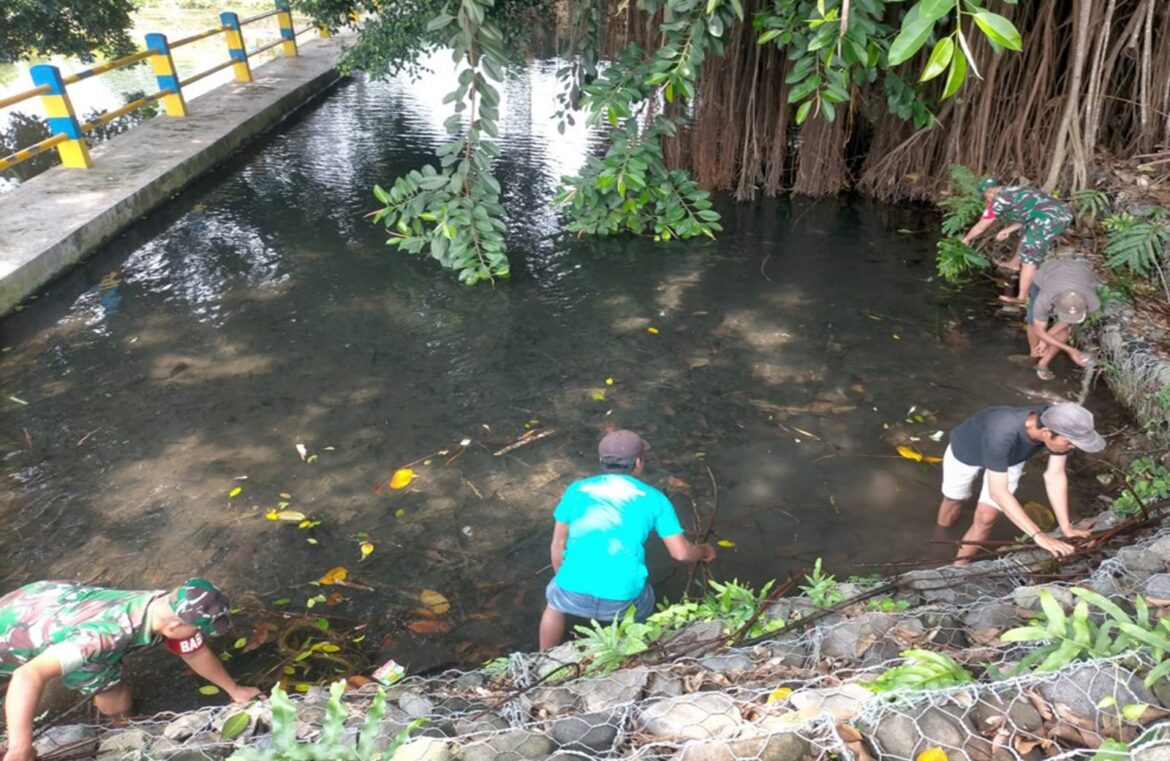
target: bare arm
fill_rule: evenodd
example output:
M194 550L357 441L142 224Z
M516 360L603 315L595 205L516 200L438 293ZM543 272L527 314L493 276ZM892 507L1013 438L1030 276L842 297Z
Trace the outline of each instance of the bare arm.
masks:
M554 527L554 532L551 544L550 551L551 564L553 568L554 572L558 572L563 562L564 553L567 543L569 528L568 524L563 522L557 521Z
M198 675L227 692L234 702L245 702L260 694L258 688L239 685L230 675L220 660L209 646L205 646L193 653L180 655L189 667Z
M1000 241L1006 240L1011 234L1022 228L1022 224L1016 223L1004 228L999 231L996 236L996 239Z
M1068 486L1066 469L1067 455L1050 455L1044 475L1044 481L1047 495L1062 532L1065 536L1072 537L1088 536L1091 532L1073 527L1070 520L1068 501Z
M969 245L972 240L980 236L990 227L995 223L994 218L989 219L981 218L975 225L971 227L967 233L963 236L962 241L965 245Z
M1033 320L1033 329L1036 335L1042 342L1059 350L1066 352L1070 358L1079 365L1085 365L1085 360L1084 355L1078 350L1054 336L1052 332L1048 331L1046 321L1042 320Z
M689 563L700 562L709 562L715 558L714 548L709 544L696 545L689 541L684 534L676 534L662 539L671 557L677 561Z
M42 653L14 670L7 690L5 702L5 713L8 747L3 761L31 761L36 757L32 745L33 718L45 684L51 679L61 675L61 665L55 656Z
M1070 555L1074 548L1066 543L1047 536L1032 520L1009 489L1007 473L987 471L990 496L999 506L1010 521L1035 541L1037 545L1056 556ZM1047 484L1047 472L1045 476ZM1067 508L1065 512L1067 519Z

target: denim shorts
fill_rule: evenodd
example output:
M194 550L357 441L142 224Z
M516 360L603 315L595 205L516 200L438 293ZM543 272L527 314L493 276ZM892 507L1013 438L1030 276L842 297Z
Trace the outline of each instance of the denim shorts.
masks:
M1027 302L1025 318L1025 324L1030 325L1034 319L1034 303L1039 294L1040 288L1034 283L1030 285L1027 297Z
M546 586L546 598L549 606L562 613L607 624L622 616L631 605L635 606L635 619L642 622L654 612L655 598L653 590L649 583L645 584L640 595L636 599L622 601L605 599L562 589L553 580Z

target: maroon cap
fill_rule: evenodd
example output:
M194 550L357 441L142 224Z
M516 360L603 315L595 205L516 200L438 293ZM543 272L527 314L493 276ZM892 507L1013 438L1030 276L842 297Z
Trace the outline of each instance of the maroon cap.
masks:
M619 429L607 433L598 444L598 451L599 457L603 463L625 464L632 465L635 460L651 448L648 442L634 432L626 429Z

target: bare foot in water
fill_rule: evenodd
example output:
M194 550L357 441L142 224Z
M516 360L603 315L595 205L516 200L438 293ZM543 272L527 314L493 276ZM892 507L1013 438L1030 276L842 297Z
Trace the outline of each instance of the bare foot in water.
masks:
M998 297L1000 301L1006 304L1018 305L1022 305L1026 303L1026 299L1024 298L1005 295L1002 295Z
M1021 264L1015 260L1008 260L996 262L996 266L1001 269L1013 272L1019 272L1021 268Z

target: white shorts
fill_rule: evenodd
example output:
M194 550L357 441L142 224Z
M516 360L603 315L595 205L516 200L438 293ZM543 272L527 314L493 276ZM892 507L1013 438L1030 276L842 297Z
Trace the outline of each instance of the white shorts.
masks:
M970 496L974 482L984 470L981 466L972 466L959 461L952 451L949 444L944 454L942 467L943 475L942 492L945 497L957 500L965 500ZM1009 492L1015 494L1024 468L1024 462L1008 467L1007 475ZM978 502L991 505L1002 512L1002 507L991 498L987 475L984 471Z

